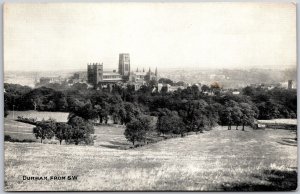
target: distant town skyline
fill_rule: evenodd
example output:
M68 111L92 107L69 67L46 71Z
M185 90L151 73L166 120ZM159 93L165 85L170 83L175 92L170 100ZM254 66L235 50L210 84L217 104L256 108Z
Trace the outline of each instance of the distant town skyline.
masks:
M129 53L131 61L131 70L135 71L137 67L143 68L147 71L149 66L153 71L156 67L160 70L170 68L188 68L193 69L218 68L250 68L254 67L285 68L296 67L296 6L291 3L129 3L92 3L80 4L72 3L58 4L52 3L44 4L5 4L4 9L4 67L5 71L19 70L34 71L86 69L88 63L102 62L107 69L118 69L118 53Z

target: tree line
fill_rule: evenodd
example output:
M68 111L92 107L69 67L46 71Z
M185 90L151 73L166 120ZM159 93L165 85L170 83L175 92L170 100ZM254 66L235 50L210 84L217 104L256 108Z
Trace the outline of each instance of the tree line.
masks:
M5 84L4 104L5 111L12 110L64 111L70 113L69 118L67 123L54 125L48 124L54 121L42 121L47 125L41 124L36 126L35 130L39 137L46 138L51 136L51 134L43 135L44 128L48 129L51 128L56 138L62 137L67 142L78 144L81 141L85 141L82 136L81 132L88 131L88 134L92 134L92 130L90 126L93 120L100 123L108 123L109 119L115 124L126 125L125 137L134 144L136 142L146 141L148 133L157 133L162 135L171 134L177 134L183 136L189 132L201 133L205 130L209 130L216 125L226 125L230 131L232 126L241 127L243 131L245 126L252 125L255 119L296 118L297 99L296 90L289 90L281 88L275 88L270 90L260 87L246 87L242 89L240 95L233 95L229 92L223 92L218 85L214 84L210 86L203 85L201 88L195 85L172 92L164 90L160 92L153 90L157 84L154 80L147 85L142 86L139 90L135 91L134 86L128 85L125 87L119 85L115 85L108 89L99 90L89 89L85 87L64 89L64 90L42 87L33 89L29 87L15 84ZM160 83L171 82L167 79L162 79ZM215 95L207 95L206 91L211 91ZM155 124L153 124L153 118L157 118ZM70 129L72 129L72 135L70 135ZM65 128L63 132L60 129Z

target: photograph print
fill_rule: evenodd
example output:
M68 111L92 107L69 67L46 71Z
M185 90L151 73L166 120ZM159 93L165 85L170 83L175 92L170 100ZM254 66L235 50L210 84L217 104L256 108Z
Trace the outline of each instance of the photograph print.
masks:
M4 108L4 191L296 191L297 185L297 64L296 39L296 3L185 2L101 3L23 3L3 3Z

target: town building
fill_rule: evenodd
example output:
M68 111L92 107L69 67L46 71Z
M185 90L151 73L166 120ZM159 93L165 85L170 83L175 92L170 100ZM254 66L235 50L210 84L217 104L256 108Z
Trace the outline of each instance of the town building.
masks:
M287 80L289 81L281 82L280 81L280 85L282 88L291 89L296 89L297 88L296 81L292 80Z
M239 95L240 93L240 91L232 91L232 94L235 95Z
M83 72L77 72L72 75L68 80L69 85L70 84L79 83L86 83L87 79L87 72L85 71Z
M41 86L54 83L58 83L59 84L63 82L65 80L60 76L50 76L46 77L42 77L39 79L39 83L35 84Z
M160 92L161 92L163 87L167 88L165 90L165 92L173 92L178 90L179 89L183 90L184 89L186 88L183 86L172 86L169 84L158 83L157 86L157 91Z

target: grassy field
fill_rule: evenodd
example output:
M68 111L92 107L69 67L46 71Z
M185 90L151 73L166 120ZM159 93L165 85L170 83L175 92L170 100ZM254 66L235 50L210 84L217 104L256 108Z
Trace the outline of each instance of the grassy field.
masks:
M14 111L14 115L10 110L8 116L4 120L4 135L8 135L14 139L23 140L33 140L39 142L32 133L32 128L33 130L34 125L24 123L13 120L18 118L18 116L22 116L26 118L35 118L38 120L53 118L57 121L61 122L65 122L67 121L68 113L58 112L48 112L28 111Z
M33 127L36 127L33 125L24 123L5 118L4 121L4 134L7 135L8 135L14 139L25 140L23 139L32 140L38 141L35 138L35 137L32 132Z
M95 126L95 134L97 137L95 144L110 147L115 147L115 148L126 145L131 145L125 139L123 134L124 130L124 126L118 126L116 125L112 126L104 125L99 126ZM26 139L27 140L33 140L39 142L35 137L32 131L35 126L30 124L25 123L16 121L13 118L11 110L10 113L4 120L4 135L8 135L14 139L22 140ZM15 115L14 116L16 120L17 116L22 116L26 118L36 118L39 120L53 118L57 121L62 122L67 122L68 113L58 112L48 112L26 111L15 111ZM46 139L44 142L47 143L50 141ZM55 140L51 140L51 142L55 142ZM102 141L103 139L108 141ZM60 141L56 141L57 144Z
M31 111L14 111L14 114L13 113L13 111L9 111L9 115L7 117L8 120L12 120L14 115L15 120L18 116L22 116L26 118L37 118L35 119L40 120L44 119L46 120L50 118L54 119L58 122L67 122L68 114L70 113L64 112L50 112L44 111L42 112L30 110Z
M128 143L123 136L124 127L99 126L96 130L97 139L94 146L86 146L64 145L32 143L17 143L5 142L5 191L73 191L84 190L88 191L111 190L194 190L211 191L244 190L248 191L259 190L296 190L297 176L297 148L292 139L296 136L293 132L279 129L253 130L247 128L245 132L233 130L229 131L224 127L219 127L211 131L196 135L190 135L183 138L174 138L134 149L122 150L117 147ZM78 176L78 180L23 180L23 176Z

